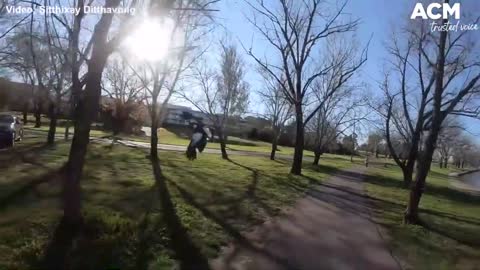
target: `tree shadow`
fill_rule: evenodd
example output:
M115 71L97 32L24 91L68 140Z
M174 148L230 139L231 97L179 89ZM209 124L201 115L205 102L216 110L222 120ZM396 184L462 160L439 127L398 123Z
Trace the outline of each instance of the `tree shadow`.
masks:
M229 158L228 161L233 164L246 170L250 171L252 174L252 179L251 183L247 186L247 190L246 193L247 197L251 199L256 200L255 193L258 183L259 173L260 172L256 169L251 168L234 161L233 160Z
M268 216L273 216L278 213L271 207L262 201L256 194L259 182L260 171L244 165L230 159L226 160L245 170L250 171L252 175L250 183L246 186L246 190L241 195L226 197L221 195L221 198L213 197L209 196L206 203L202 199L202 204L204 207L209 206L228 206L221 215L226 221L230 217L238 217L242 215L242 202L247 200L258 207L257 209L264 212ZM185 170L183 168L167 162L168 166L177 170L183 170L187 173L191 174L202 183L209 183L208 175L205 175Z
M255 252L279 264L284 266L288 269L296 269L289 263L287 259L281 258L274 255L269 251L256 246L252 243L236 229L225 221L224 219L218 216L196 201L195 197L189 192L172 181L168 182L177 189L185 202L199 210L204 216L218 225L231 237L239 244L243 247L247 249Z
M337 167L328 165L320 164L316 165L309 163L307 164L306 164L302 167L316 172L324 173L330 175L331 175L339 171L339 170ZM309 178L314 180L314 182L319 182L318 180L311 178Z
M442 197L446 199L463 203L474 204L480 203L480 196L479 196L451 188L447 186L442 186L434 185L430 185L427 178L426 187L424 193L433 196ZM409 190L409 188L405 186L403 182L397 179L390 177L386 176L374 175L370 175L365 178L365 182L376 185L391 188L397 188L405 190ZM446 176L439 174L443 177Z
M166 184L167 179L162 173L160 165L157 160L152 160L152 167L155 179L157 190L159 197L165 224L170 237L170 243L180 264L180 269L209 269L208 261L201 253L198 247L197 248L189 236L187 230L183 225L177 214L171 198L170 192Z
M62 218L57 226L49 243L46 248L43 259L41 262L41 269L69 269L68 262L68 255L73 245L74 240L78 235L80 231L83 226L83 222L73 223L68 222L65 218Z
M461 233L457 230L453 229L451 226L446 227L427 220L421 217L420 221L420 225L426 229L430 231L460 243L471 247L476 248L480 247L480 243L478 237L474 237L470 234L465 234ZM475 232L473 231L470 233L475 234Z
M469 217L469 218L457 215L445 213L446 212L441 212L429 209L421 209L421 213L425 213L430 215L439 217L452 220L453 221L472 225L476 226L480 226L480 219L477 219Z
M364 180L364 182L369 183L375 185L391 188L397 188L399 189L408 190L409 188L405 186L403 182L394 178L389 177L385 176L373 175L367 175Z
M445 186L428 185L428 178L427 181L427 185L425 191L425 193L433 196L438 196L443 197L447 199L459 202L478 205L480 202L480 196L479 196L458 190Z
M48 168L44 164L37 160L38 156L45 150L55 147L42 142L38 143L24 145L10 149L5 149L7 150L0 153L0 169L4 169L15 165L19 163L27 163L41 167Z
M0 210L2 210L9 206L12 203L21 197L23 197L30 193L34 189L38 186L44 183L50 182L56 180L62 173L65 167L65 164L59 169L49 169L49 171L33 179L26 177L29 181L25 184L20 187L7 195L7 196L0 198ZM19 182L23 182L20 178ZM15 182L14 185L18 185Z
M480 239L475 235L480 225L480 220L470 217L466 217L455 214L451 214L447 212L434 210L425 208L420 208L420 225L427 230L465 245L476 248L480 246ZM477 205L480 201L480 197L453 189L446 186L429 185L427 178L427 185L424 194L435 197L439 197L456 202ZM370 175L365 178L365 182L389 188L394 188L402 189L408 192L401 181L392 177L380 176L378 175L374 176ZM373 198L369 196L377 205L377 209L381 209L388 212L393 211L397 213L402 213L406 206L405 204L388 201L380 198ZM445 177L443 174L434 174L437 177Z
M153 237L151 233L156 233L158 231L160 224L160 220L154 224L153 231L149 234L148 229L150 225L150 216L153 210L155 198L154 194L156 194L157 187L157 183L155 182L151 189L152 193L152 197L145 212L144 216L138 226L138 230L137 234L138 242L136 246L135 259L135 269L142 270L148 270L149 266L149 262L152 256L149 252L149 248L151 243L150 239Z

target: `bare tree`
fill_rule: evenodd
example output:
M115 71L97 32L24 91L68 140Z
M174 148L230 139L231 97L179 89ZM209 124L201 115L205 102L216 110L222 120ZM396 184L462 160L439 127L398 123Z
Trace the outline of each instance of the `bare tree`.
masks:
M277 81L267 72L260 68L260 72L262 75L264 83L264 87L259 93L261 99L266 107L266 111L265 116L271 121L272 135L272 147L270 157L271 161L275 159L275 155L278 147L278 140L285 126L286 122L293 118L293 107L287 99L284 94L283 87L279 85Z
M157 130L161 125L167 112L168 103L172 97L177 92L181 92L183 77L188 76L188 72L196 61L202 56L205 50L201 45L202 40L212 29L211 21L208 13L203 13L199 14L194 12L195 8L200 7L204 9L218 1L198 0L194 1L188 0L177 2L175 10L171 12L170 18L174 21L168 34L169 41L168 46L169 57L154 63L143 63L132 67L141 82L146 93L146 100L148 104L151 122L150 155L152 159L158 160L158 137ZM180 40L181 42L174 42Z
M311 122L307 126L307 131L311 131L314 135L313 149L314 153L314 158L313 165L319 165L320 157L329 149L327 148L341 136L345 136L347 131L352 129L355 123L365 118L364 116L360 117L356 115L356 109L362 106L362 99L354 95L352 87L344 87L331 96L325 96L329 93L328 84L320 83L321 82L315 84L317 97L322 101L322 105Z
M369 151L373 154L374 154L376 158L378 158L382 142L384 141L384 137L382 132L378 131L374 131L368 135L367 144L367 151Z
M458 119L452 118L447 118L443 125L442 129L437 140L436 151L438 153L439 163L440 168L447 168L449 160L453 155L454 151L462 144L462 128L459 124Z
M219 73L207 68L205 62L203 66L196 69L194 77L200 93L197 97L190 96L185 94L183 96L194 106L199 110L204 113L213 124L221 146L222 159L228 159L228 154L226 150L226 133L225 129L228 121L232 116L238 116L244 113L248 105L249 87L244 78L244 64L235 46L231 45L221 44L222 52Z
M348 1L342 2L336 10L328 12L322 12L328 9L323 0L309 0L305 1L281 0L267 2L260 0L247 1L253 12L250 22L275 50L278 56L278 63L263 59L253 52L251 48L247 50L250 56L261 66L266 70L283 86L282 88L289 101L295 107L296 129L296 136L294 157L291 172L298 175L301 171L304 143L304 129L306 125L315 115L322 105L320 103L305 116L305 109L306 99L313 83L316 79L322 76L335 65L342 64L347 66L338 77L337 86L331 88L331 94L352 77L357 69L366 61L366 49L358 59L343 59L342 63L335 63L329 62L321 65L313 59L319 58L318 54L323 40L330 36L353 31L357 28L359 20L344 19L344 10ZM285 78L286 83L282 84L282 78ZM281 72L282 77L278 76Z
M411 188L409 200L404 219L405 223L419 223L418 211L420 200L425 188L426 179L429 173L435 148L444 122L448 115L459 115L478 118L480 107L476 101L480 92L480 63L478 59L478 50L473 43L469 42L468 36L470 31L444 32L431 32L424 37L428 42L420 43L418 50L431 71L433 83L428 111L425 115L423 142L421 146L421 151L417 159L417 164L415 180ZM423 24L418 28L426 29L428 21ZM443 19L442 24L448 23L448 19ZM449 0L445 0L444 3L449 3ZM479 18L474 21L478 22Z
M388 148L391 155L398 166L402 169L404 184L407 188L412 181L415 163L418 156L420 142L425 123L425 116L427 112L434 80L432 73L422 56L422 52L419 48L423 47L426 42L427 33L424 28L419 28L417 36L412 34L415 24L411 24L411 29L405 29L404 34L407 36L393 36L393 41L388 50L392 58L391 62L393 66L391 73L386 73L384 81L381 86L386 96L386 104L382 113L385 119L385 135ZM391 77L398 82L399 88L392 87ZM403 153L399 153L396 144L401 144ZM407 39L406 45L402 46L401 40ZM391 138L399 138L400 142L394 140Z
M346 81L340 84L342 77L351 67L350 59L354 59L358 51L353 42L349 42L345 39L341 39L338 37L332 36L327 39L326 53L324 57L331 67L323 76L318 77L312 85L312 96L309 101L313 104L313 109L317 111L310 123L307 122L307 131L311 131L315 134L314 139L314 152L315 156L313 164L318 165L321 155L326 151L328 146L333 142L341 135L345 135L345 132L353 127L355 123L363 119L366 115L357 116L357 111L360 107L365 106L365 101L363 97L354 93L362 87Z
M33 48L33 39L30 44L32 47L32 58L39 87L46 90L49 95L49 106L48 113L50 120L49 129L47 139L47 144L53 144L55 140L57 121L62 99L68 92L70 82L69 77L67 44L64 37L60 35L52 16L48 16L46 12L41 20L42 28L41 38L41 42L46 48L46 61L42 61L42 64L47 66L42 68L37 58L37 54ZM32 14L30 28L30 34L33 38L33 16Z
M454 152L454 160L456 164L457 168L465 168L465 166L469 166L472 168L480 168L480 148L478 144L473 142L467 136L462 136L461 143L457 145L457 147Z
M8 45L1 50L2 58L2 66L20 76L25 83L30 84L32 91L31 95L33 102L35 121L35 128L41 127L41 115L44 105L48 98L47 88L43 88L38 85L38 77L44 77L49 69L49 66L44 63L48 62L48 51L42 38L38 32L33 32L29 29L33 28L33 18L29 17L28 24L22 26L18 26L15 32L5 38ZM24 120L26 120L26 111L28 111L29 100L26 100L24 111Z
M112 104L105 110L108 110L114 136L118 135L121 132L126 131L126 125L128 121L136 111L140 110L144 100L143 87L140 81L135 74L131 71L127 62L124 56L120 55L117 59L111 59L107 65L102 86L103 90L111 100Z
M74 134L67 162L63 169L64 174L63 185L63 215L54 238L45 256L46 269L59 269L63 267L64 261L72 240L78 233L83 223L81 192L81 180L89 139L91 124L98 112L101 93L102 74L108 58L118 45L125 37L125 25L120 25L120 32L112 37L111 28L115 14L111 13L104 13L100 15L98 21L93 22L94 27L90 38L84 36L88 41L87 54L81 54L80 45L80 36L82 28L88 27L84 22L85 15L84 8L86 4L83 0L79 0L75 7L80 9L80 13L75 15L71 21L54 16L68 34L68 45L67 49L69 57L72 85L71 89L74 97L75 109L74 117L75 125ZM120 0L106 0L104 5L107 9L120 6ZM83 68L85 72L82 77L80 73L83 62L88 64Z
M1 28L0 40L6 37L10 34L14 32L16 29L28 24L28 20L33 12L30 12L26 14L22 14L18 15L14 14L7 14L7 6L16 6L24 1L18 0L2 0L0 3L0 30Z
M30 39L26 27L18 27L17 31L11 35L5 38L7 45L0 50L0 62L1 66L10 72L17 75L25 84L29 84L31 89L31 95L24 100L23 113L23 120L26 125L28 113L31 109L42 107L38 105L43 103L42 95L40 95L38 87L35 87L36 85L35 73L33 67L29 44ZM38 112L36 119L36 127L40 127L40 112Z

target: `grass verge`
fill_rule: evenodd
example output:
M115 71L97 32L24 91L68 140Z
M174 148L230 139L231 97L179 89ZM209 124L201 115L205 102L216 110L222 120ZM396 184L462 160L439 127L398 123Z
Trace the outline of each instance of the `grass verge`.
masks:
M402 220L408 197L409 191L403 188L401 170L397 167L392 165L387 168L381 167L372 167L369 171L371 175L367 181L367 189L369 196L374 198L375 205L378 210L376 217L379 222L387 228L391 237L389 243L395 254L400 258L405 269L423 269L427 270L458 269L467 270L479 269L480 261L480 214L480 198L460 191L454 190L449 187L448 178L449 169L441 169L433 167L427 181L427 187L421 201L421 219L424 224L423 226L402 225Z
M336 170L351 165L347 158L326 155L322 160L323 165L318 167L305 166L304 173L306 177L289 175L289 162L284 160L272 161L264 157L233 156L231 161L222 160L219 155L202 154L197 161L189 161L181 154L170 152L161 152L162 179L166 185L166 191L162 189L159 181L155 179L150 161L146 157L145 151L114 145L90 144L82 182L83 198L83 208L86 224L81 236L74 242L74 247L69 253L69 263L73 269L169 269L185 256L172 239L182 233L181 239L187 239L197 247L205 258L215 257L222 246L238 236L240 232L247 230L273 216L302 196L313 181L322 181ZM66 162L69 144L62 142L52 147L46 147L39 141L27 139L14 150L0 151L0 158L10 163L2 163L0 178L0 236L0 269L36 269L51 238L61 215L60 194L61 190L59 168Z

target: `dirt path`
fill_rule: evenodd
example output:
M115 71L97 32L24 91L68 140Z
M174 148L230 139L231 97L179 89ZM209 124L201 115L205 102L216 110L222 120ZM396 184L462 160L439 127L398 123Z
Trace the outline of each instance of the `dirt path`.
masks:
M318 270L327 269L337 270L356 269L395 270L400 268L390 253L375 224L371 221L369 207L371 207L364 195L362 179L364 168L358 168L340 172L313 190L304 198L297 202L295 206L283 216L266 223L247 235L248 244L233 244L222 252L221 256L212 262L212 268L216 270L230 269L234 270L253 269L272 270L280 269Z

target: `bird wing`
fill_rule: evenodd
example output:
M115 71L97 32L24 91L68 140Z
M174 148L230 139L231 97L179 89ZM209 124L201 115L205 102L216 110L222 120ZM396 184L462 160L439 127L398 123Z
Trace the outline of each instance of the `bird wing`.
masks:
M203 134L199 132L197 132L192 135L191 142L190 141L191 146L196 147L199 142L200 142L203 136Z

